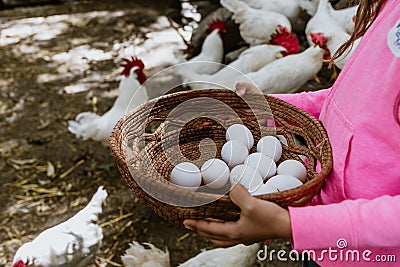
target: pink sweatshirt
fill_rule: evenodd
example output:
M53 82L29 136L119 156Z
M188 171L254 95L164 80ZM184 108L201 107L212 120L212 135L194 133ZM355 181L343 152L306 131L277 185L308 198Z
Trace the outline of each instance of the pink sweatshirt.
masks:
M293 235L292 246L298 251L314 249L320 250L329 248L336 249L338 259L330 258L326 252L322 261L317 259L318 263L323 266L400 266L400 164L400 127L395 120L393 112L396 97L400 90L400 0L388 0L379 15L363 38L356 50L348 61L332 88L315 92L276 96L305 110L320 120L326 128L332 146L334 163L333 170L321 191L307 207L289 207ZM345 242L349 251L357 247L361 259L353 262L350 252L347 257L344 249L341 257L337 244L339 239L346 240L339 244L340 249ZM395 255L396 262L377 262L384 259L388 260L389 255ZM317 257L321 257L321 251L317 251ZM372 250L371 254L366 250Z

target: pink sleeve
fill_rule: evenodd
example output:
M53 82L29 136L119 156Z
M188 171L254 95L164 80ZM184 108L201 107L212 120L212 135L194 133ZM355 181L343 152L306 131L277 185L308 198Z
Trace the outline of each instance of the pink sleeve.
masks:
M293 94L271 94L271 95L287 102L307 112L313 116L318 119L323 105L330 91L330 87L329 89L325 89L317 91L309 92L304 92Z
M340 239L345 239L349 247L357 248L368 247L372 248L385 247L400 247L400 224L398 219L400 212L400 195L394 196L388 196L387 195L371 200L362 199L352 200L346 200L340 203L326 205L289 208L293 238L292 243L293 248L300 251L307 249L325 249L329 247L336 247L336 242Z

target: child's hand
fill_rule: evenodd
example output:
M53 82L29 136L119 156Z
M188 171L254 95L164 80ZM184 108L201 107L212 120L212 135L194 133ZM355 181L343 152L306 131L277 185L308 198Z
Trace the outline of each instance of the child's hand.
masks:
M242 243L247 245L267 239L280 237L291 238L291 230L289 212L283 208L274 203L262 200L252 197L246 189L240 185L236 185L230 193L230 198L241 210L240 219L235 222L226 222L222 223L216 222L210 222L202 220L184 220L185 227L209 239L216 244L222 246L230 246Z
M256 87L252 84L244 82L239 82L237 83L236 83L235 87L236 91L235 89L236 94L243 98L245 97L247 93L260 94L262 94L262 92Z
M262 92L254 85L249 83L243 82L237 82L235 85L235 91L238 96L245 100L248 98L247 94L251 94L255 95L259 98L260 97L264 97ZM249 113L258 112L261 110L265 110L270 109L266 101L265 104L260 106L254 107L253 108L248 110ZM259 124L265 126L267 125L267 121L268 120L259 118L258 121Z

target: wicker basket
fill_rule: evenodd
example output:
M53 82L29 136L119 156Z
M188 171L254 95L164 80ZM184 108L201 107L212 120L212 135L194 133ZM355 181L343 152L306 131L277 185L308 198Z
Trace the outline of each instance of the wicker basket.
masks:
M321 123L312 116L292 105L271 96L249 95L244 100L232 91L220 89L206 89L173 93L153 100L137 108L122 118L115 127L110 138L110 146L120 172L128 186L160 216L166 220L181 226L184 219L190 218L229 221L238 219L241 211L231 201L227 194L215 192L192 192L178 187L169 182L171 172L174 166L187 158L199 166L209 158L220 157L220 150L225 141L225 126L237 123L245 124L252 132L256 143L263 135L283 135L289 144L283 146L283 153L280 160L295 159L303 163L307 161L307 182L297 188L277 193L262 195L256 198L274 202L283 207L306 205L319 191L332 166L332 153L326 132ZM222 113L210 99L225 104L233 110L237 117L223 116L219 119L209 117L210 112L216 114ZM170 116L183 103L188 103L177 112L181 116L188 115L188 120L170 119L178 116ZM293 137L294 135L301 138L306 145L297 145ZM257 119L267 119L268 125L260 126ZM190 119L189 114L196 112L196 119ZM192 103L197 108L191 109ZM256 151L254 146L250 152ZM269 104L269 110L264 104ZM187 202L195 205L185 205ZM210 139L214 142L206 142ZM248 111L251 106L252 112Z

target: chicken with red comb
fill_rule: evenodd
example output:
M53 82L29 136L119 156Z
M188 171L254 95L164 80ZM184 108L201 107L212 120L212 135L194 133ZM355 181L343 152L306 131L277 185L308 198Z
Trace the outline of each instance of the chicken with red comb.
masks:
M200 53L196 56L188 60L178 55L180 58L181 63L191 63L189 64L184 64L176 67L176 72L183 80L187 80L186 73L208 74L212 74L216 72L221 68L221 64L211 64L214 63L222 63L224 56L224 49L223 42L224 42L222 34L226 30L225 23L220 20L216 19L210 22L207 32L209 33L203 41Z
M322 48L325 52L324 56L324 60L329 60L331 57L329 49L327 47L328 38L325 37L323 33L310 33L311 39L314 44Z
M240 34L244 41L252 46L266 43L270 43L271 39L277 30L285 34L286 33L291 34L292 30L292 26L288 18L283 14L268 10L256 9L239 0L220 0L221 5L233 13L232 18L239 26Z
M135 57L131 57L131 59L124 59L125 64L120 65L124 67L121 80L119 84L119 94L111 109L109 110L101 116L92 112L83 112L77 115L74 121L72 120L68 121L68 130L79 138L85 140L92 139L96 141L101 141L104 145L108 145L109 137L111 132L118 120L124 116L127 112L140 105L145 103L149 100L147 90L143 84L146 82L146 76L143 71L144 67L144 63L139 59Z
M324 52L319 46L315 47L311 46L300 53L288 55L274 61L260 69L256 72L248 73L247 76L260 90L267 94L284 93L295 93L309 80L313 78L319 72L323 65L323 58ZM236 82L246 82L246 80L239 80Z
M350 36L343 25L343 21L350 21L349 26L351 26L353 22L351 21L355 11L357 10L357 7L353 7L346 10L340 10L344 13L339 13L339 11L334 11L331 4L328 0L319 0L318 7L316 13L307 23L305 32L307 40L310 46L312 46L317 43L321 43L325 44L321 46L326 52L329 51L330 55L334 55L343 44L349 40ZM342 69L360 40L356 40L350 49L340 57L334 60L334 64L340 69ZM342 16L340 19L338 15ZM326 54L324 58L327 58Z
M126 62L125 63L120 65L124 68L122 72L121 71L121 75L124 75L125 77L129 77L131 69L134 67L138 67L133 71L137 74L137 79L141 85L142 84L148 79L144 73L144 66L145 68L143 61L132 55L131 60L124 58L126 59L122 59Z

